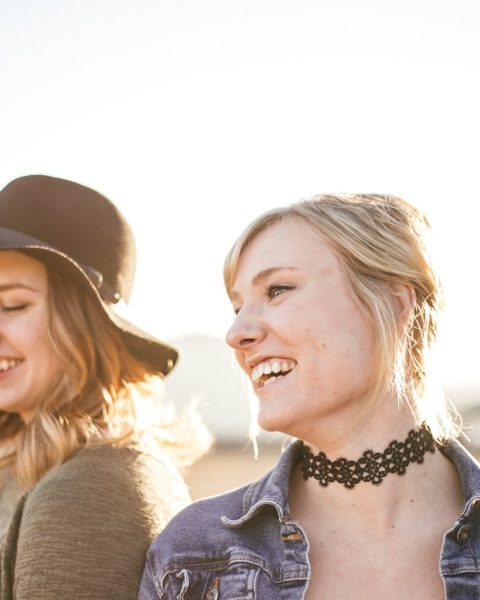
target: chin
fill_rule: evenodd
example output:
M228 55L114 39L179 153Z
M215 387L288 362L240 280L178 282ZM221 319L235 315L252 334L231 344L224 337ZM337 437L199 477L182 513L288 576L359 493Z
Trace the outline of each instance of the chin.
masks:
M292 423L292 415L279 412L280 411L267 411L260 408L257 419L259 425L264 431L271 432L280 432L289 435L294 435L290 432L294 427L294 423Z

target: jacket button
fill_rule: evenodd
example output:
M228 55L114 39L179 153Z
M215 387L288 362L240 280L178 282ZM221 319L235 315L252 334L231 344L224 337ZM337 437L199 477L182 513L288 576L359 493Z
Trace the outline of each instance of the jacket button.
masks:
M469 525L462 525L458 530L456 535L457 541L458 543L463 545L464 544L469 540L470 536L470 529Z

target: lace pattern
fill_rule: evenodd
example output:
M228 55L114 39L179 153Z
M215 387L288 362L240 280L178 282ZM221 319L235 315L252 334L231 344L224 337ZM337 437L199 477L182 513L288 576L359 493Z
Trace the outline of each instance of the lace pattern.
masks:
M303 445L301 469L305 480L311 477L317 480L322 487L326 487L331 483L335 481L342 484L348 489L353 489L360 481L369 482L373 485L380 485L388 473L405 474L407 466L412 463L423 463L426 452L434 453L435 449L435 443L429 430L422 427L419 431L410 430L404 442L392 441L383 453L374 451L370 449L365 450L360 458L356 461L339 458L333 461L329 460L323 452L314 455L308 446Z

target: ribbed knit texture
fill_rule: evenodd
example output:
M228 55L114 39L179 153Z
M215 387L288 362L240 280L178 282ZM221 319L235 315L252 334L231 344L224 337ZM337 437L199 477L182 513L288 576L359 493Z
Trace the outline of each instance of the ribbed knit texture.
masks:
M0 571L0 600L136 600L146 552L151 541L159 533L174 514L190 502L186 487L167 456L146 451L135 446L114 447L100 446L83 450L65 463L49 472L36 486L19 500L2 541Z

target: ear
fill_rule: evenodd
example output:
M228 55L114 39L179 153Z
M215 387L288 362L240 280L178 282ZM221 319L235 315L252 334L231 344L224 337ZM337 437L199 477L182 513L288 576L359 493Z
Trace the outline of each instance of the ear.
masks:
M397 301L400 315L403 324L407 323L413 310L414 310L416 299L414 290L410 285L398 283L392 283L391 287L393 294Z

